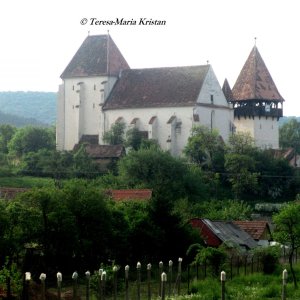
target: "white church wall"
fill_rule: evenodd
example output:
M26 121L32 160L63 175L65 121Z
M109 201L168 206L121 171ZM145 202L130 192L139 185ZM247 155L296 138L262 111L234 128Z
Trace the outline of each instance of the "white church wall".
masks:
M171 152L176 156L180 154L186 144L192 126L193 108L191 107L181 107L163 108L129 109L109 110L104 112L106 123L105 126L108 131L118 118L122 117L126 126L126 130L130 129L130 124L134 118L139 118L139 130L144 131L155 130L148 135L150 138L153 133L153 138L156 138L163 150L172 150ZM150 126L149 121L153 116L157 117L152 126ZM172 116L176 116L174 122L168 124L168 122ZM180 123L180 128L175 126Z
M57 98L56 115L57 115L56 122L56 140L57 150L61 150L60 151L64 149L65 141L65 103L64 86L62 83L59 87Z
M100 76L98 77L90 77L65 79L64 84L64 96L65 128L64 127L65 135L64 150L72 150L74 146L80 139L83 134L90 135L95 135L99 134L99 131L101 119L101 106L104 102L105 98L109 93L113 86L117 78L111 78L109 81L106 76Z
M261 117L262 118L255 117L254 119L241 117L240 119L236 118L234 119L234 123L236 127L236 132L249 132L252 137L254 138L256 146L262 148L268 148L279 149L279 137L278 122L276 118L272 119L273 118L269 118Z

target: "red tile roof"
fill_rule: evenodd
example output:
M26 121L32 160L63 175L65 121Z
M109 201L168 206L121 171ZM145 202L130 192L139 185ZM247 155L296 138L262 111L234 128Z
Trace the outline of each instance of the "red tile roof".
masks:
M260 54L256 46L254 46L238 77L238 78L232 90L233 96L235 101L252 100L264 100L277 101L281 102L284 101L283 97L279 93L275 84Z
M107 193L112 197L112 199L116 201L129 200L150 200L152 196L152 190L148 189L124 189L122 190L111 190Z
M119 79L115 85L106 102L103 107L103 109L138 108L184 106L193 106L196 102L207 74L210 67L208 64L203 66L176 67L160 68L138 69L123 70Z
M112 39L109 35L95 35L93 36L88 36L84 41L66 68L63 72L61 76L62 79L67 78L89 76L97 76L109 74L118 76L120 71L123 69L129 69L129 66L116 45Z
M233 222L249 234L256 240L265 239L264 236L266 233L270 235L270 229L269 225L267 221L235 221Z

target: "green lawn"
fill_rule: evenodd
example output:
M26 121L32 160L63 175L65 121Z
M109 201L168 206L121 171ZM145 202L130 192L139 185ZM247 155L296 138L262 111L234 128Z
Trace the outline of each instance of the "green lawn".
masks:
M53 186L54 184L54 180L50 178L33 177L27 176L23 176L17 177L19 176L1 177L0 175L0 187L16 187L25 188L38 187Z

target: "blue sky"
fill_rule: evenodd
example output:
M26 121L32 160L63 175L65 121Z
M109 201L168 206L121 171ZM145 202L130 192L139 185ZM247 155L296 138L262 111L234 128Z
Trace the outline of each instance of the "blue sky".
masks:
M60 81L60 75L88 34L106 34L108 30L129 64L133 68L192 65L211 64L221 84L226 77L232 87L254 44L254 38L257 37L257 46L280 92L286 101L284 105L284 115L293 115L300 116L300 98L298 90L298 71L300 67L300 49L298 33L300 26L297 0L209 0L166 1L118 0L107 1L91 0L80 1L36 0L10 0L2 3L0 14L1 41L0 56L0 91L28 91L57 91ZM114 20L122 18L139 22L140 18L167 21L165 26L145 25L91 25L91 17L100 20ZM86 17L89 23L83 25L79 22Z

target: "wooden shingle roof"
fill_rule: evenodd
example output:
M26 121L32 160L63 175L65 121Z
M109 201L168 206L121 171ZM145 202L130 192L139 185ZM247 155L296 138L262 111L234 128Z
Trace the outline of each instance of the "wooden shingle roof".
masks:
M103 109L141 108L156 107L193 106L196 102L207 74L210 67L209 65L204 65L202 66L172 67L161 68L135 69L126 70L122 71L121 75L103 107Z
M62 74L61 79L76 77L109 75L113 75L118 76L120 71L124 69L129 69L129 66L116 45L112 39L109 35L93 35L86 38Z
M280 102L284 101L283 97L280 94L260 54L256 46L254 46L240 73L236 82L232 90L234 101L263 100L276 101Z

